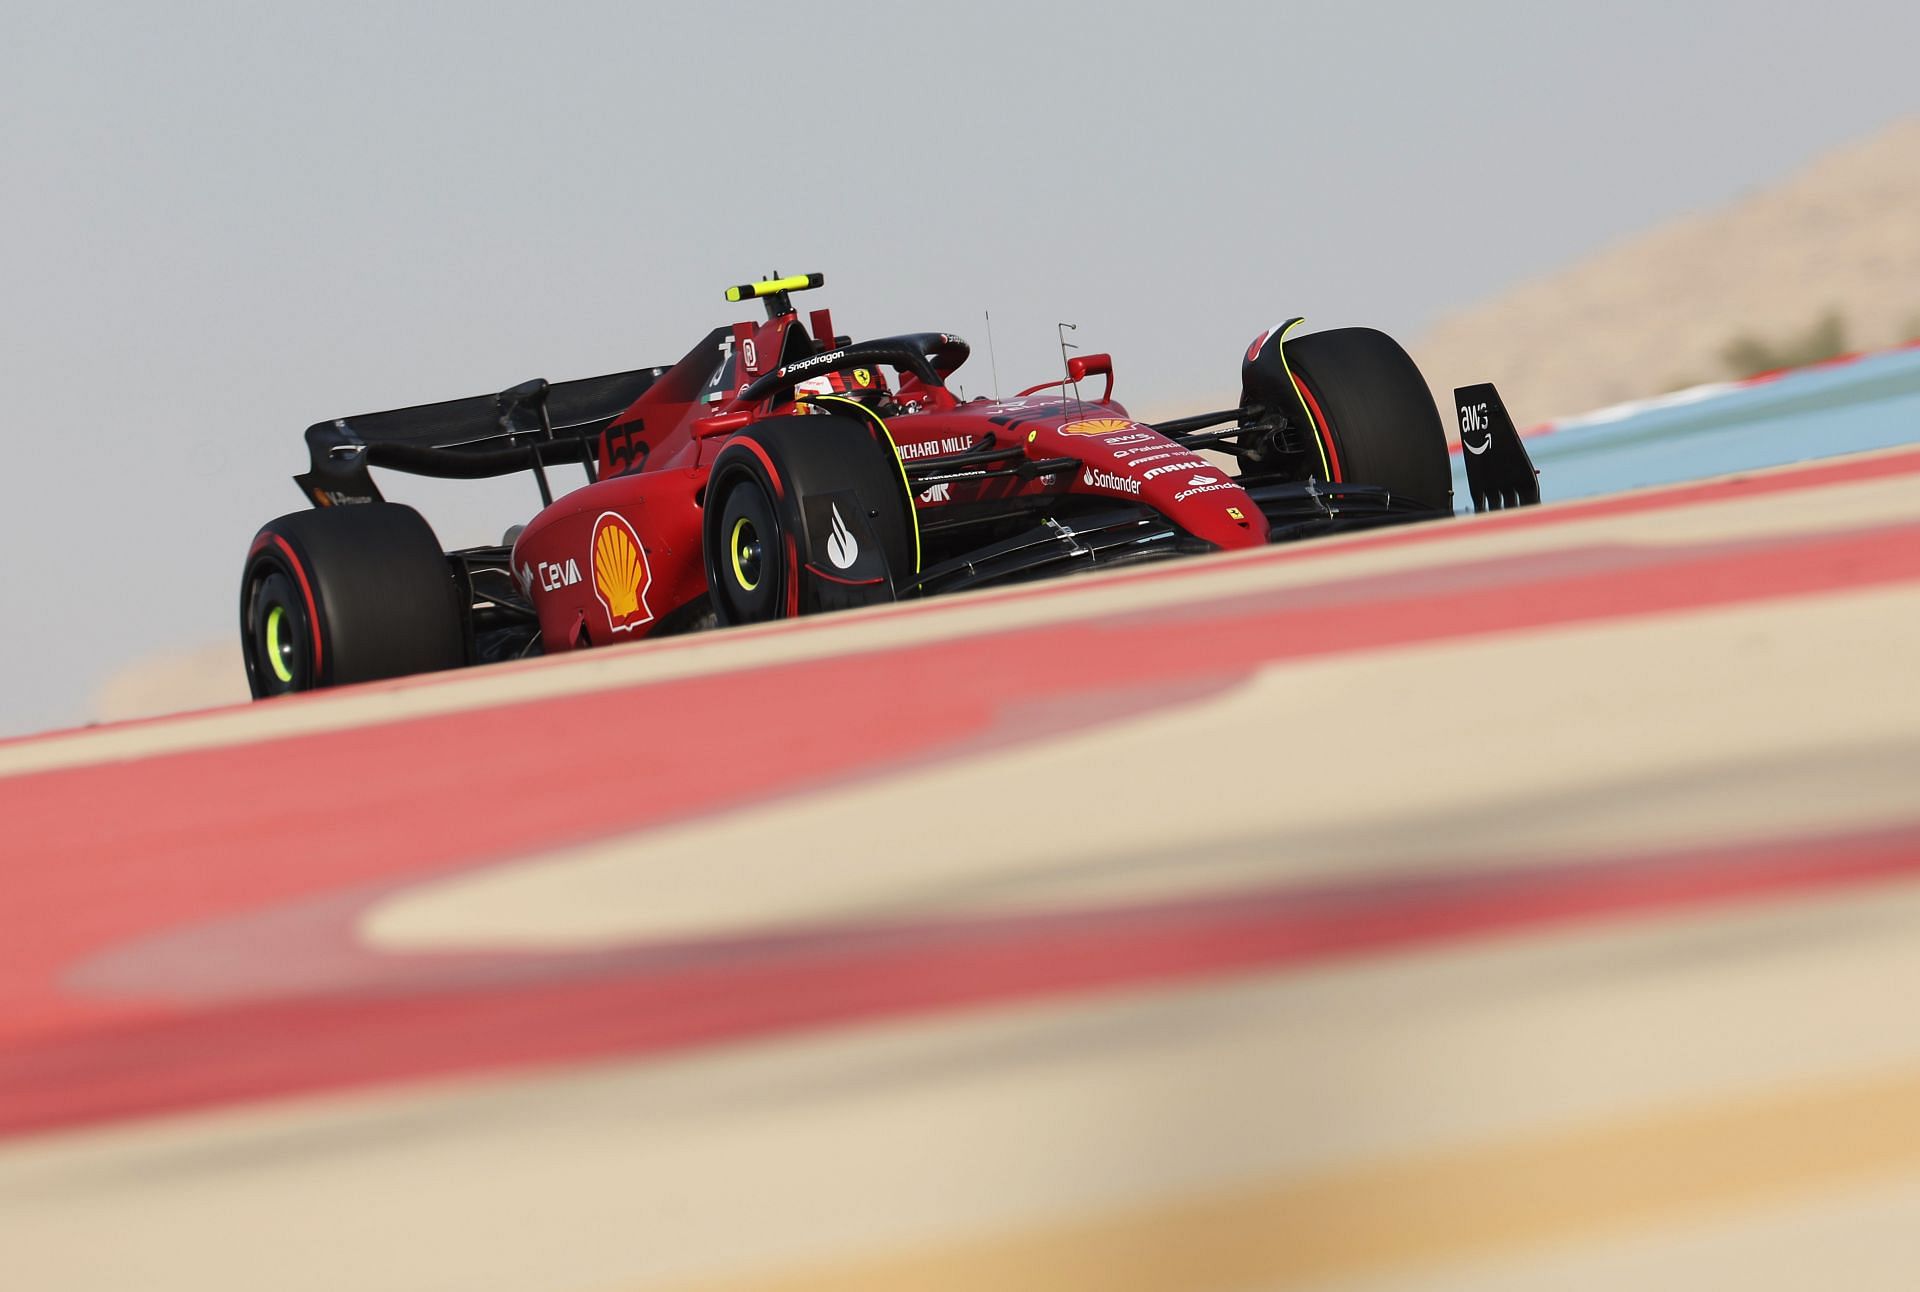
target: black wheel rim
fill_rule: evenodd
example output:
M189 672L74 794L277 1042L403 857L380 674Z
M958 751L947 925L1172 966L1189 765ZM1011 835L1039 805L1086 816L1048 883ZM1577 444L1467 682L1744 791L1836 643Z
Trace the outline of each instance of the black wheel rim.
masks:
M785 573L780 560L781 534L768 493L758 480L742 472L724 484L716 523L709 532L709 577L716 610L723 624L758 622L779 617L783 601Z

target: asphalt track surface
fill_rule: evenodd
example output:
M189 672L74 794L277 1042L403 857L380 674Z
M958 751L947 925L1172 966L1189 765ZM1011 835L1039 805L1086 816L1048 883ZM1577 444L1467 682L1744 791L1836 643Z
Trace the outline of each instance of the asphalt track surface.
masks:
M1509 513L903 607L1 744L0 1284L23 1288L747 1289L1908 1287L1920 1256L1920 767L1920 450L1904 448Z

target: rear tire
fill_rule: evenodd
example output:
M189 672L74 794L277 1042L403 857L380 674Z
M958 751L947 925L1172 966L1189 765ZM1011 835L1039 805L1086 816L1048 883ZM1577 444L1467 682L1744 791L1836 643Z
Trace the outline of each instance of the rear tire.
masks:
M1370 328L1348 328L1310 334L1285 343L1285 359L1310 398L1309 414L1324 426L1338 460L1337 480L1357 484L1378 485L1424 506L1448 512L1452 511L1452 473L1444 428L1428 386L1411 357L1390 336Z
M398 504L376 503L289 514L267 524L256 535L243 574L240 601L242 643L250 687L255 698L457 667L467 662L468 652L458 582L430 527L414 509Z

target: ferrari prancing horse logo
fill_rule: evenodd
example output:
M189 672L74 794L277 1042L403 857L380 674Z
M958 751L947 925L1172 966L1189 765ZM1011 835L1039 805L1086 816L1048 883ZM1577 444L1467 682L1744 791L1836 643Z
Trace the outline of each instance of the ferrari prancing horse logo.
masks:
M651 584L650 568L638 535L624 518L613 512L604 512L595 521L590 548L590 563L596 596L607 613L610 629L615 632L629 631L654 619L645 596Z

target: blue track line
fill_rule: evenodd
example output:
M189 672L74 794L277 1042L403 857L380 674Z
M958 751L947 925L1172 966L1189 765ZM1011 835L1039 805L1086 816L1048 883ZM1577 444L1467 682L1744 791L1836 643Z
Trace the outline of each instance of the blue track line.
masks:
M1542 478L1543 501L1550 502L1689 480L1920 441L1920 349L1907 349L1873 356L1840 366L1812 369L1753 386L1734 388L1691 402L1643 410L1601 420L1577 419L1527 443ZM1470 510L1462 461L1454 456L1455 502Z

